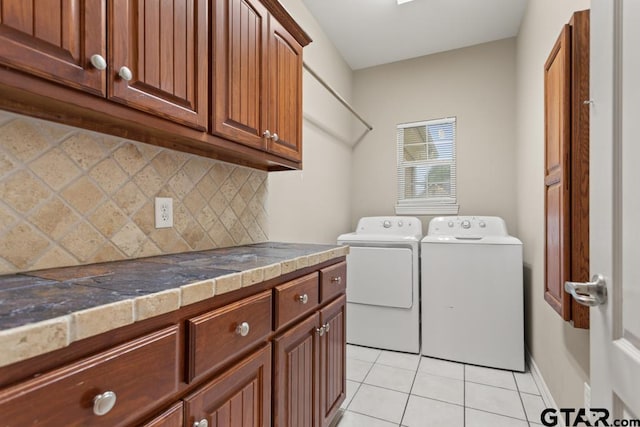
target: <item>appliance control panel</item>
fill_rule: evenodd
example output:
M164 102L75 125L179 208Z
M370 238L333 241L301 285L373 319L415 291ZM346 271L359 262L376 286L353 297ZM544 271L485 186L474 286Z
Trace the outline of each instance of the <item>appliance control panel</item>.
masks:
M443 217L436 217L429 222L428 235L461 236L476 236L480 237L489 236L508 236L506 224L502 218L493 216L447 216Z
M391 216L387 217L364 217L359 220L356 231L359 234L384 234L402 236L413 236L422 234L422 223L417 217Z

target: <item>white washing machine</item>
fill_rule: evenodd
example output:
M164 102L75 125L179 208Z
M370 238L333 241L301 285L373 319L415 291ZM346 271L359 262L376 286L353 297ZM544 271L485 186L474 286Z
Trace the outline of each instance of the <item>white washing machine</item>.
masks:
M347 258L347 343L390 350L414 353L420 353L419 247L422 236L422 225L420 220L414 217L363 217L359 221L355 232L338 236L338 244L349 244L350 252Z
M523 257L521 241L509 235L504 221L500 217L462 216L458 217L438 217L431 220L427 235L421 242L422 294L422 355L477 365L520 371L524 371Z

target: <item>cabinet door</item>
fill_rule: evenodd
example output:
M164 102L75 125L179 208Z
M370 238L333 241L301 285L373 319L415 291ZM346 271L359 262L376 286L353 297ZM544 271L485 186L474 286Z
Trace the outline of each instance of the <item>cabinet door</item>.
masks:
M0 63L38 76L93 93L104 96L106 92L105 73L92 67L90 61L91 55L98 54L106 59L105 26L105 0L49 0L45 1L27 0L1 0L0 5Z
M545 174L544 178L546 211L545 224L546 231L545 276L545 300L567 321L570 316L570 297L564 290L564 281L569 280L570 266L570 193L569 187L571 128L571 74L570 26L566 24L545 65Z
M315 313L304 321L278 337L274 341L274 423L274 427L319 427L319 409L318 405L319 389L319 334L317 329L319 325L319 313Z
M109 67L109 98L138 109L200 129L206 129L207 121L208 78L207 73L208 54L207 39L207 0L115 0L109 3L109 28L110 40ZM124 66L129 70L130 75L125 77Z
M211 427L231 426L236 427L269 427L271 423L271 347L267 345L232 367L185 399L185 425L192 426L196 422L206 419Z
M255 0L224 0L214 2L214 61L212 61L213 93L212 132L249 146L263 150L267 148L263 133L266 129L266 90L267 78L265 57L267 53L267 44L268 12L260 2Z
M346 297L343 295L321 311L321 322L326 331L321 338L320 369L320 395L321 425L325 427L330 425L346 396L346 334L345 329L346 325L345 318Z
M180 401L167 410L150 421L140 427L183 427L183 403L184 402Z
M302 47L281 25L277 20L271 17L269 28L270 39L269 68L271 74L269 96L269 118L268 122L272 135L268 142L268 151L280 156L296 161L302 161Z

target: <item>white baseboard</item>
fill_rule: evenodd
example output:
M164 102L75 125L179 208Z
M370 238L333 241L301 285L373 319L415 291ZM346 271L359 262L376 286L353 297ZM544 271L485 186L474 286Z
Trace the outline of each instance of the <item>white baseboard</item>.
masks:
M529 367L534 380L541 394L542 399L547 407L550 408L558 409L558 408L543 378L541 373L527 347L525 347L527 363Z

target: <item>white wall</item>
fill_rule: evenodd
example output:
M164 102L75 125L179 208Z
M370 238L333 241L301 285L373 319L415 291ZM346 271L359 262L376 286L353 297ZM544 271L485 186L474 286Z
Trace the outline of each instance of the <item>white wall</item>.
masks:
M400 123L457 116L457 158L459 215L496 215L504 218L511 233L516 234L515 153L515 38L503 40L356 71L354 83L354 98L357 109L372 125L374 130L365 136L354 150L352 225L362 216L393 215L397 194L396 171L396 125ZM422 217L425 232L430 218Z
M517 172L517 228L524 245L525 272L526 332L528 346L557 404L562 407L583 407L583 382L589 379L589 332L574 329L560 318L543 299L544 285L544 188L543 184L544 154L544 100L543 67L548 55L564 24L568 23L572 13L589 7L589 0L529 0L517 41Z
M304 113L303 136L303 171L270 172L268 182L269 240L323 243L335 243L337 236L350 230L351 143L352 115L343 107L305 70L303 85L303 109ZM282 0L280 1L314 41L303 50L304 61L347 100L351 98L353 73L321 29L301 0Z

